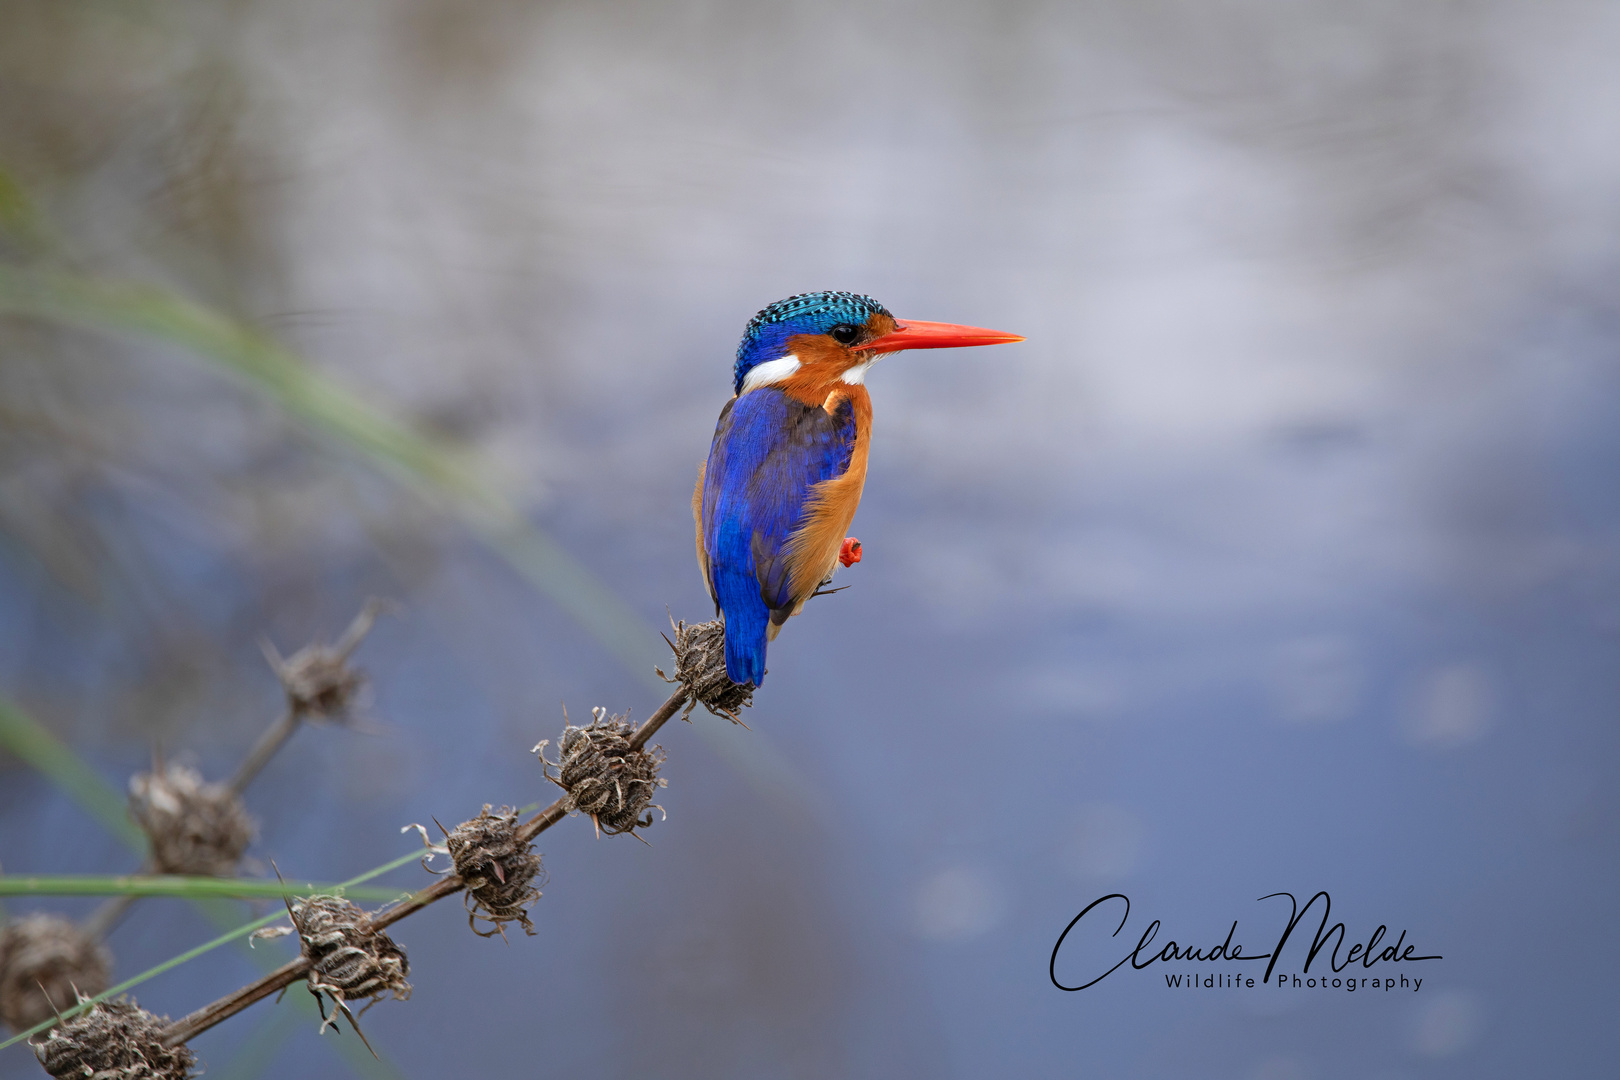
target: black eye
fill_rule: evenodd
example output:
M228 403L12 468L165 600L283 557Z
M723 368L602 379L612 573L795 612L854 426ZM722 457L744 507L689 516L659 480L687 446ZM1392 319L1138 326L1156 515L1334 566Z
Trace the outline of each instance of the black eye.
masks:
M860 328L847 324L841 324L831 329L828 333L839 344L846 346L853 344L860 337Z

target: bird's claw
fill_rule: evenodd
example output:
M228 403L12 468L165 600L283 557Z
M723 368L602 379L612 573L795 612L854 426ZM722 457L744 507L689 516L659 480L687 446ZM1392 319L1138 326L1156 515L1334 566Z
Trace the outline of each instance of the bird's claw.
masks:
M860 541L853 537L848 537L843 541L838 559L845 568L862 560L862 547ZM846 586L834 589L826 587L833 581L833 575L830 571L818 584L815 590L811 593L811 597L825 595L830 595L843 590Z

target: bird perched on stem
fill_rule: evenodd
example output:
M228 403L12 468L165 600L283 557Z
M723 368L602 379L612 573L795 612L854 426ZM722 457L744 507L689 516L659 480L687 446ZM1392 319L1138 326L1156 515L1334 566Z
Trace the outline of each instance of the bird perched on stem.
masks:
M868 369L885 355L903 350L987 345L1022 341L1022 336L968 326L898 319L870 297L830 290L789 297L764 308L747 325L734 362L734 396L722 409L706 463L701 466L693 499L697 553L706 584L725 625L725 658L728 677L737 684L763 684L767 643L843 561L845 565L860 559L860 543L845 537L863 492L873 409L864 382Z

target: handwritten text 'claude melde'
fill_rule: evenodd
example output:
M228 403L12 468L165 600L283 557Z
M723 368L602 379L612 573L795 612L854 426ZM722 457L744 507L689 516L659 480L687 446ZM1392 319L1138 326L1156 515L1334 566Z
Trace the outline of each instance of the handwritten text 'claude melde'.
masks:
M1437 955L1413 955L1417 946L1405 943L1406 930L1402 929L1393 944L1384 944L1390 931L1381 923L1365 940L1346 943L1348 932L1343 922L1328 926L1331 901L1328 892L1320 891L1301 909L1292 893L1282 892L1260 897L1260 901L1287 897L1291 906L1290 915L1270 953L1245 954L1242 945L1232 943L1238 927L1235 919L1223 942L1208 948L1178 945L1173 939L1157 950L1151 948L1162 927L1159 919L1149 923L1132 949L1106 970L1080 973L1081 982L1070 986L1058 979L1059 954L1072 933L1071 948L1106 926L1101 916L1086 920L1095 910L1112 901L1124 905L1118 924L1109 936L1117 938L1129 918L1130 900L1118 892L1098 898L1073 918L1055 943L1050 964L1051 981L1061 990L1074 991L1090 988L1128 963L1138 971L1157 963L1269 960L1259 983L1268 984L1296 926L1317 902L1322 901L1321 918L1298 974L1276 972L1278 987L1348 990L1420 990L1422 978L1380 969L1371 975L1362 974L1380 964L1395 964L1442 959ZM1256 984L1252 974L1206 974L1207 968L1165 975L1167 988L1253 988ZM1326 957L1332 973L1310 974L1311 965L1331 942L1331 950Z

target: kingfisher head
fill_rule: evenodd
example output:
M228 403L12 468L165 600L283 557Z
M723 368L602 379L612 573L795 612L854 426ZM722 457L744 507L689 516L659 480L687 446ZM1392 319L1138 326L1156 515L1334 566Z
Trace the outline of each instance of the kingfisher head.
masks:
M908 349L958 347L1023 341L1022 336L967 326L896 319L884 306L867 296L841 291L824 291L796 295L776 302L759 311L747 326L737 352L734 370L734 389L737 394L756 387L781 382L803 370L818 374L824 381L863 382L866 371L884 354Z

